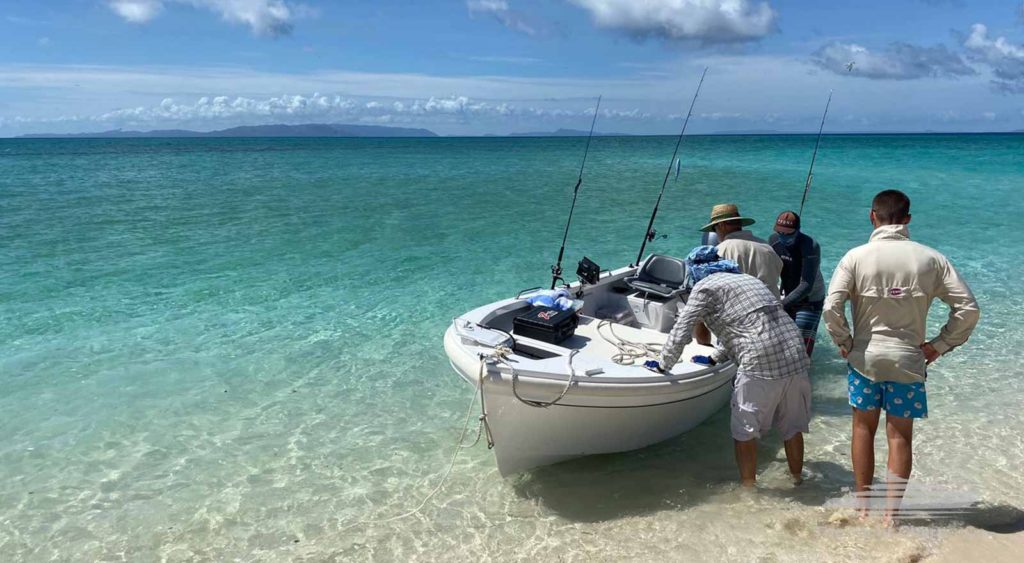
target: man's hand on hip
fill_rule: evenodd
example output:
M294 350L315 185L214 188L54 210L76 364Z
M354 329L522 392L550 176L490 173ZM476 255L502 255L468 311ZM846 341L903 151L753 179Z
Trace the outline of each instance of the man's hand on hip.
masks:
M929 343L923 343L920 347L925 356L926 364L931 364L936 360L942 355Z

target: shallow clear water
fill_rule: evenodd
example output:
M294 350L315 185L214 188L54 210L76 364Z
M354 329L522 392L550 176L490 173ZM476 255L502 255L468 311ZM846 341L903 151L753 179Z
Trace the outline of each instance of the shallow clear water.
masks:
M961 521L914 526L892 535L862 525L834 526L822 505L851 483L843 366L823 332L814 362L815 414L806 454L812 479L796 490L787 484L779 439L767 439L761 447L761 491L752 495L737 490L726 411L687 435L636 453L588 458L501 480L485 447L464 450L445 489L417 515L393 522L354 524L407 512L432 488L450 457L472 391L450 370L440 338L453 315L544 282L556 253L584 139L190 139L186 140L0 140L0 553L13 560L187 560L559 558L772 560L861 559L868 541L881 561L927 553ZM915 477L923 484L970 492L987 503L965 520L978 526L1015 522L1024 506L1024 371L1017 361L1022 319L1024 136L852 136L824 138L804 225L822 244L828 273L846 249L867 240L869 199L879 189L898 186L913 198L912 235L949 255L976 292L984 314L972 341L935 365L929 380L931 418L917 427ZM763 237L778 210L798 205L813 137L690 137L684 146L682 179L670 185L656 227L663 234L648 250L682 255L697 242L696 230L714 203L735 200ZM675 140L668 138L597 138L594 143L567 253L569 265L585 254L608 268L633 259Z

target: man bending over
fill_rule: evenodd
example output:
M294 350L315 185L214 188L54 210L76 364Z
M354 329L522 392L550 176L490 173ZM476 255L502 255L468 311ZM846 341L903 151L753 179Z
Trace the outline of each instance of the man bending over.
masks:
M773 427L782 433L789 470L796 484L801 481L803 462L803 433L809 430L811 391L808 377L809 361L796 325L784 311L778 298L757 278L741 273L734 262L721 259L713 246L702 246L694 249L686 259L690 282L694 283L688 299L675 324L664 347L660 362L651 361L644 365L656 371L666 371L676 364L685 346L690 342L694 324L702 320L718 338L718 347L711 357L695 356L693 362L714 364L729 358L738 365L732 400L731 428L742 485L753 486L756 480L757 439Z

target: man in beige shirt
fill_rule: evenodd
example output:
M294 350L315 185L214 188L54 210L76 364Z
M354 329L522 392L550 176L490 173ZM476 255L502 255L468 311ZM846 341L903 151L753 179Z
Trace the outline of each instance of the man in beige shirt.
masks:
M754 219L741 216L737 206L733 204L721 204L713 207L709 223L701 228L701 232L714 232L718 239L717 249L720 256L737 264L742 272L760 279L776 297L780 297L779 285L783 264L776 252L767 242L755 236L749 231L743 230L743 227L755 224Z
M902 495L903 486L893 486L892 482L905 482L911 474L913 420L927 417L925 384L926 366L966 341L979 320L979 309L973 294L944 255L933 249L910 240L907 225L911 219L909 197L896 190L887 190L875 195L869 217L875 229L867 243L848 252L839 263L832 277L824 307L824 318L830 335L849 364L849 402L853 409L852 458L856 492L866 491L872 483L874 468L874 439L882 408L886 411L886 429L889 450L890 496L885 517L889 523ZM948 320L934 339L925 341L928 309L936 297L950 307ZM854 324L852 334L845 315L845 303L850 300Z

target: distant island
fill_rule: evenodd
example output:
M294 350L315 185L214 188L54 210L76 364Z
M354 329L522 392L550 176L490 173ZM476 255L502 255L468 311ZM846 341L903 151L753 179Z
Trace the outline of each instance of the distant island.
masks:
M100 132L78 133L49 133L25 134L15 137L22 139L98 138L104 139L125 138L218 138L359 137L379 138L394 137L441 137L433 131L423 128L414 128L368 125L340 124L311 124L294 125L278 124L235 127L207 132L181 129L170 129L143 131L117 129ZM1024 130L981 132L944 132L927 130L923 131L893 131L883 132L863 131L825 132L825 135L882 135L1019 134L1024 133ZM587 137L590 131L564 128L552 131L518 132L503 134L485 133L481 137ZM750 129L746 130L722 130L694 135L726 136L735 135L770 136L799 135L814 135L816 131L783 131L768 129ZM594 131L594 136L609 137L648 136L675 136L675 134L638 135L626 133Z
M55 134L47 133L22 135L17 138L192 138L215 137L438 137L436 133L426 129L365 125L335 124L310 124L292 125L277 124L273 125L242 126L206 132L177 129L143 131L117 130L89 133Z
M589 135L589 131L563 128L556 129L558 130L547 132L535 132L513 133L509 133L508 136L513 137L574 137L581 136L585 137ZM608 133L595 131L593 136L632 136L631 134L619 133Z

